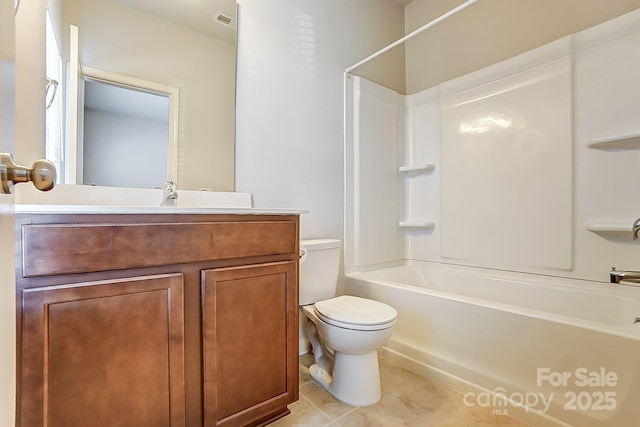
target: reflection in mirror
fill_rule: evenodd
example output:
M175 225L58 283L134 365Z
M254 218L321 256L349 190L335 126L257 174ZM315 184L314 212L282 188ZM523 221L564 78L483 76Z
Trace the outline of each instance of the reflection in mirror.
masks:
M45 157L55 164L57 172L57 183L65 183L65 175L63 135L63 95L62 85L63 81L62 66L62 60L55 34L50 10L47 6L46 13L46 30L45 35L46 49L46 57L45 64L47 81L52 81L57 83L55 92L47 90L45 102L46 106L45 127L46 140Z
M84 92L82 153L82 183L91 185L145 188L153 187L167 179L167 171L169 147L169 98L165 94L149 92L95 80L85 79Z
M78 40L81 69L97 69L179 89L180 95L175 152L165 154L176 159L175 179L180 189L211 189L219 191L234 191L235 29L216 19L220 12L234 18L236 13L235 0L213 0L205 2L178 2L166 0L149 1L139 0L47 0L52 13L53 30L62 54L63 69L67 71L70 58L69 45L69 25L76 25L79 29ZM164 180L154 183L152 187L161 187ZM62 84L67 85L69 76L62 78ZM68 141L71 136L65 132L63 140ZM58 90L66 95L67 90L64 86ZM64 110L70 106L63 100ZM83 174L77 174L79 181Z
M69 120L67 129L70 136L66 152L67 176L76 178L74 183L107 186L146 188L156 188L167 179L177 181L177 133L179 102L179 89L110 72L84 67L80 78L75 81L69 81L68 112L77 111L78 121ZM78 136L74 143L73 135Z

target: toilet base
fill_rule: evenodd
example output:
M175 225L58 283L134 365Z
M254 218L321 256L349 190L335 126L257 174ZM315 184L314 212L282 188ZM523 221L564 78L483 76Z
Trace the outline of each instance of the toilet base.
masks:
M351 406L368 406L377 403L381 396L379 369L377 350L363 355L352 355L334 352L334 368L331 374L317 364L310 365L309 372L311 379L339 400Z

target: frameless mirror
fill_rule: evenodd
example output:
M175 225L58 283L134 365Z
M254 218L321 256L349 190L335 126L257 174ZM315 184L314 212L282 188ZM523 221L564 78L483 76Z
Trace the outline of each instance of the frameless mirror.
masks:
M234 191L235 28L236 0L215 0L204 2L177 2L169 0L47 0L50 21L47 36L47 78L57 81L57 98L47 110L47 158L57 158L66 183L135 187L161 187L164 180L170 178L177 181L180 189L211 189L221 191ZM176 99L170 103L177 110L173 113L163 113L166 119L132 116L124 109L116 110L114 102L109 105L96 97L97 93L129 93L128 100L118 102L130 108L136 99L148 96L156 100L171 98L165 89L157 90L149 87L168 88ZM69 29L71 25L78 27L77 43L80 66L74 72L70 47L73 37ZM70 108L72 96L79 98L77 142L73 141L69 120L77 114ZM162 120L168 138L163 137L161 142L148 142L152 135L159 135ZM76 78L80 83L78 94L69 94L70 82ZM152 158L165 164L164 174L152 166ZM96 77L92 72L107 74L111 77ZM47 93L47 105L51 100L53 90ZM126 81L113 80L112 76L119 76Z
M167 178L167 171L169 147L169 100L167 96L94 80L86 80L84 89L83 154L83 183L93 185L110 186L153 187Z
M167 179L176 180L176 143L173 133L177 117L171 114L171 96L178 96L177 91L165 90L156 90L143 86L129 86L124 81L102 80L91 76L84 69L83 74L84 87L83 92L84 104L82 110L82 139L79 144L82 148L80 168L76 168L83 184L106 186L145 188L153 187Z

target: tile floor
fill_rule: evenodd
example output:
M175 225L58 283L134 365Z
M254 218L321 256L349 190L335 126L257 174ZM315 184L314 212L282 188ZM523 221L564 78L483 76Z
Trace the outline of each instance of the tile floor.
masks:
M355 408L342 403L311 381L308 372L308 367L313 361L311 355L302 355L300 361L300 399L289 407L292 413L270 425L276 427L414 427L523 427L527 425L508 416L493 414L490 408L464 406L462 395L448 388L435 384L388 361L380 359L382 398L377 404L367 407Z

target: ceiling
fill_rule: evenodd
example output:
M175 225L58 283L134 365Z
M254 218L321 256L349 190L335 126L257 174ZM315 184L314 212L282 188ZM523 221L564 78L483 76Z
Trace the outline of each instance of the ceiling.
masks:
M229 27L217 22L216 17L219 12L236 19L236 0L114 0L117 2L126 6L198 31L231 43L235 43L235 29Z

